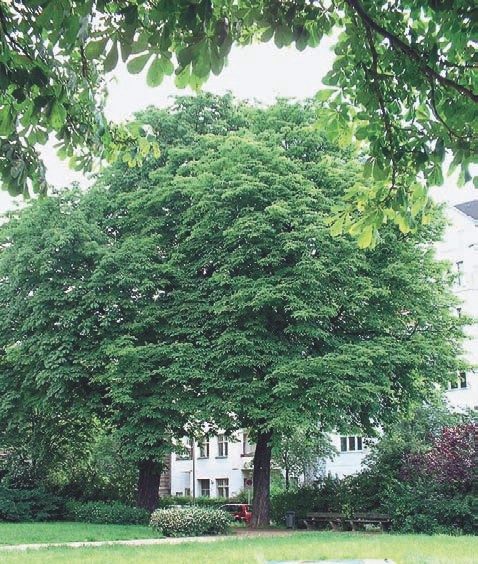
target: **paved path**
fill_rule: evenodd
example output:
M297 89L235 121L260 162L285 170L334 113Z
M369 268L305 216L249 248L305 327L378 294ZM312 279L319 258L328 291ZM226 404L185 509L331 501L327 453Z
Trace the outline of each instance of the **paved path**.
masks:
M22 551L34 549L43 549L53 547L70 547L74 548L85 547L93 547L119 545L128 545L132 546L145 545L177 544L195 542L204 543L221 541L222 540L244 539L253 537L276 536L284 536L292 534L294 531L280 530L253 530L245 529L238 529L234 535L225 535L193 537L160 538L156 539L140 539L109 541L84 541L57 543L44 543L30 544L8 545L0 545L0 551Z

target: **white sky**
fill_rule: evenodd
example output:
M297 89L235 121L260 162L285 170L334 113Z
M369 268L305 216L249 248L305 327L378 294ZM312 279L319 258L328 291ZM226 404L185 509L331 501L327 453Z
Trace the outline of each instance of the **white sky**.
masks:
M325 38L320 47L299 52L294 48L277 49L272 43L251 46L242 48L234 46L229 57L228 65L218 77L212 76L203 89L222 95L228 91L238 98L253 100L268 104L273 103L276 97L288 97L302 99L312 96L321 88L321 80L333 63L332 38ZM109 84L110 95L107 103L106 112L109 119L118 122L131 118L133 113L150 105L162 107L169 105L174 95L190 94L190 90L180 90L176 89L172 78L168 77L157 89L147 88L144 71L141 75L129 75L123 67L116 71ZM50 147L43 154L47 165L47 179L53 186L60 187L77 180L84 184L88 183L81 174L71 171L66 164L57 159ZM458 189L454 187L454 182L450 180L445 187L432 191L437 199L454 204L478 197L478 191L472 189ZM5 192L0 190L0 211L16 205L20 198L13 199Z

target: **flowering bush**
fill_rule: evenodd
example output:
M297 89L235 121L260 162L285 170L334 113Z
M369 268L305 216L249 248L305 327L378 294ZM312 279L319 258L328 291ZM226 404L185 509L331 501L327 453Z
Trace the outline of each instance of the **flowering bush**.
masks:
M160 532L165 536L192 536L222 534L226 533L232 521L232 517L227 513L221 510L203 507L191 506L184 506L180 508L158 509L152 514L150 522L151 527Z

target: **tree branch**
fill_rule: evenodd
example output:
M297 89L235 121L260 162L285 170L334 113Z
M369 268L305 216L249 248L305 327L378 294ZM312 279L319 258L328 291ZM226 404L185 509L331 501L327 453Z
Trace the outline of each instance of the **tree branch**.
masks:
M420 68L428 77L441 84L455 90L478 104L478 95L468 88L446 77L442 76L425 62L420 54L413 48L398 37L387 30L374 21L365 11L358 0L345 0L346 4L359 16L366 26L372 29L383 37L389 40L392 46L406 55L410 59L417 63Z
M440 115L436 106L435 91L435 86L432 80L430 80L430 104L436 119L443 125L452 137L463 140L467 140L470 139L466 136L461 135L450 127Z
M33 62L35 60L33 56L26 50L24 46L19 43L16 39L12 37L8 28L8 24L3 10L0 4L0 19L1 27L3 31L5 37L18 51L22 53Z
M370 27L365 23L365 30L372 57L372 66L371 70L372 76L372 87L376 95L384 124L387 140L389 147L392 164L392 189L395 185L396 179L396 162L394 157L393 136L391 124L383 96L380 86L378 74L378 57Z

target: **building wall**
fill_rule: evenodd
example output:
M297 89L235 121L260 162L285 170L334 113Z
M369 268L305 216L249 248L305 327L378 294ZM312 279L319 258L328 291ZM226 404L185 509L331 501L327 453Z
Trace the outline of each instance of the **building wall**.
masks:
M478 409L478 351L478 290L478 222L453 207L448 209L448 217L450 221L443 242L437 245L437 257L449 261L457 277L454 288L454 292L462 302L461 306L457 309L457 314L470 316L476 321L465 330L468 338L464 345L465 355L466 360L474 367L466 371L466 387L462 387L460 382L457 388L450 388L447 392L447 397L452 407Z
M337 456L332 460L327 460L322 468L323 475L329 475L340 478L353 474L360 470L363 460L370 450L367 440L362 437L331 434L330 438L333 445L338 452Z
M253 451L247 440L247 433L240 430L227 440L227 451L225 450L223 441L219 441L217 436L209 437L209 449L203 448L201 453L201 445L197 442L192 443L185 439L183 444L187 445L188 454L173 454L171 458L171 495L194 495L199 498L209 488L209 497L233 497L243 490L248 490L251 483Z

